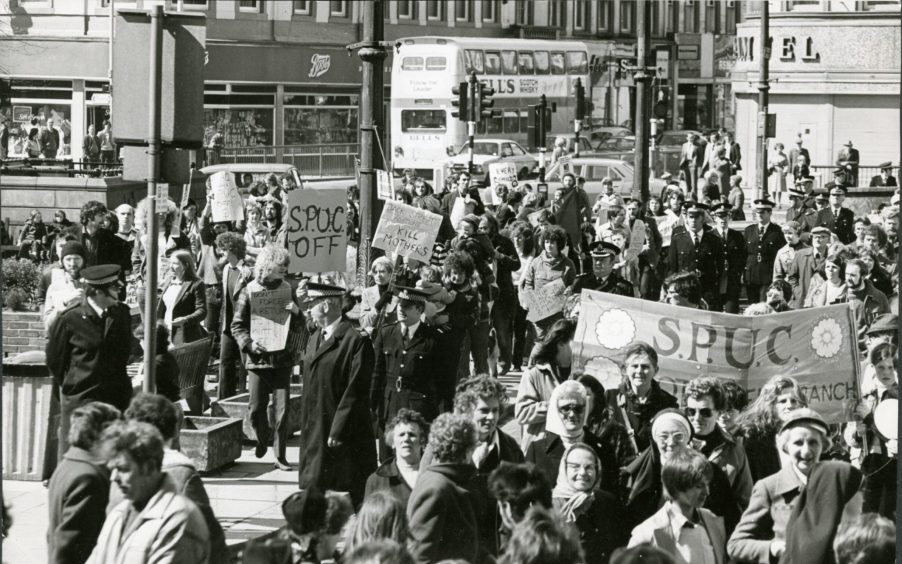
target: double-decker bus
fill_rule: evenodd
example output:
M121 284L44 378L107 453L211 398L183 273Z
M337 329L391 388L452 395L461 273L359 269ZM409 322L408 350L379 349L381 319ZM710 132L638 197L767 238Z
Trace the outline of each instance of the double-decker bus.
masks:
M549 133L572 133L575 114L575 83L578 77L586 90L590 90L587 46L582 42L484 38L429 37L399 38L393 61L391 81L391 127L392 167L396 172L410 167L429 178L447 157L447 147L459 148L467 139L467 124L452 116L452 88L464 81L473 70L480 81L495 89L493 110L499 115L481 120L476 134L514 140L532 150L527 141L528 106L538 104L540 95L545 94L549 105L556 104Z

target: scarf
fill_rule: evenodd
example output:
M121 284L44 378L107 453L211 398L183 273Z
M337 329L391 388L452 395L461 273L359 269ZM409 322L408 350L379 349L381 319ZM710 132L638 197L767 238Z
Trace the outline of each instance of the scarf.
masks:
M587 510L594 500L594 490L601 478L601 465L593 449L584 443L575 443L566 448L560 463L556 484L552 492L552 498L565 500L559 510L567 523L575 522L579 515ZM566 468L566 463L570 453L578 449L582 449L591 454L595 462L596 478L588 492L576 488L567 475Z
M562 420L558 407L558 403L562 395L576 395L582 398L584 408L588 408L588 394L584 386L578 382L573 380L569 380L563 382L554 388L548 403L548 408L546 418L546 431L558 435L562 440L566 446L571 446L581 440L585 432L584 427L588 414L585 410L582 415L582 423L577 430L570 431L566 429Z
M786 550L780 560L780 564L835 564L832 544L846 505L857 493L862 480L862 473L848 463L835 461L826 461L815 464L808 477L808 483L803 489L794 506L786 530Z

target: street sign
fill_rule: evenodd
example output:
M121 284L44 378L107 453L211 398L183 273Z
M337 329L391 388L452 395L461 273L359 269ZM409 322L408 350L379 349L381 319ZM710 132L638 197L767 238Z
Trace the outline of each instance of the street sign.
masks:
M699 60L699 45L678 45L677 50L678 60Z
M621 70L625 72L630 72L631 68L636 66L636 58L620 58L620 66Z
M663 80L669 80L670 54L669 49L660 49L656 51L656 78Z

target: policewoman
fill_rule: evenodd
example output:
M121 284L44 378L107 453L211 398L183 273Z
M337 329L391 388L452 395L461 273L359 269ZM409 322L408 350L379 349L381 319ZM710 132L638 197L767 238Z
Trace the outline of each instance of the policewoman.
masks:
M69 447L68 440L70 417L74 410L92 401L105 402L124 412L132 398L132 385L126 369L133 339L130 309L119 301L120 289L120 265L105 264L84 268L81 272L85 298L63 310L50 328L46 350L47 365L60 391L61 417L60 421L59 452L60 460Z

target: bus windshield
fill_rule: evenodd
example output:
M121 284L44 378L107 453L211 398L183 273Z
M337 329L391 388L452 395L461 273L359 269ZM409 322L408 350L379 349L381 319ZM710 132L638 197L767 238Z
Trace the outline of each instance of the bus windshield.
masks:
M401 127L403 132L423 130L442 132L446 131L446 115L444 110L440 109L412 109L401 111Z
M488 155L497 156L498 152L498 147L497 143L487 142L474 142L474 155ZM458 152L458 155L468 154L469 143L465 143Z

